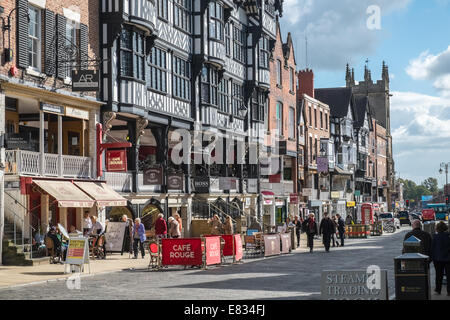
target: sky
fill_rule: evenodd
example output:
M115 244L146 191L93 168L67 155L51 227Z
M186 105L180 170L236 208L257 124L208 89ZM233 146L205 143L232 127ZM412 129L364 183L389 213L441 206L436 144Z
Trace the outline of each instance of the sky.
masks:
M355 81L364 81L364 68L367 59L373 82L380 79L382 63L384 60L389 67L391 99L391 129L396 175L420 183L428 177L437 178L440 188L445 184L445 173L439 175L440 163L450 163L450 0L284 0L283 14L280 20L284 40L289 31L292 35L294 43L297 68L303 70L306 66L314 70L316 88L345 86L345 70L347 62L355 71Z

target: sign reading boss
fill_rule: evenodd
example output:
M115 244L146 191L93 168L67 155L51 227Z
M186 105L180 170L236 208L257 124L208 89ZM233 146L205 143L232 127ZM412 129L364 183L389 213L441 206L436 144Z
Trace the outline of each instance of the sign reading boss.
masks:
M162 239L162 265L202 265L202 257L201 238L185 238L183 239Z

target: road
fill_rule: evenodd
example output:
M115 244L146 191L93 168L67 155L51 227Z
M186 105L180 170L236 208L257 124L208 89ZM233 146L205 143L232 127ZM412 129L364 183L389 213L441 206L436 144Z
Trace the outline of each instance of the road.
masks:
M406 226L394 233L367 239L348 239L345 247L333 248L327 254L323 248L319 248L313 253L296 251L287 255L251 260L241 264L212 267L207 270L171 268L161 271L131 270L91 276L81 277L79 288L69 290L65 280L0 290L0 299L118 299L122 300L133 299L191 299L196 300L221 299L320 299L320 279L322 270L346 270L365 269L370 265L377 265L382 269L388 270L389 295L394 295L394 257L401 254L403 237L410 228Z

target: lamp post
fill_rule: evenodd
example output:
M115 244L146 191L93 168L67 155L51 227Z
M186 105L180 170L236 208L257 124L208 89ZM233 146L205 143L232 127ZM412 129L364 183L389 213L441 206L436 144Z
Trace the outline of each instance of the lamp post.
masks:
M448 170L450 162L446 163L444 163L444 162L440 164L440 166L439 173L441 174L443 173L443 169L445 170L446 178L446 183L444 187L444 193L445 193L447 185L448 185Z

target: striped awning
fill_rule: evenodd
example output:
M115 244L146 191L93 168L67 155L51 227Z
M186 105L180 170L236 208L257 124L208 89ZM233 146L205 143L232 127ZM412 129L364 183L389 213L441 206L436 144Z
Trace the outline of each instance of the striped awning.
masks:
M127 200L111 188L105 183L99 182L81 182L75 181L74 184L88 195L95 200L97 207L104 207L127 206Z
M56 199L59 207L68 207L89 208L93 207L95 203L94 200L87 195L75 185L69 181L45 180L33 180L33 183L51 196Z

